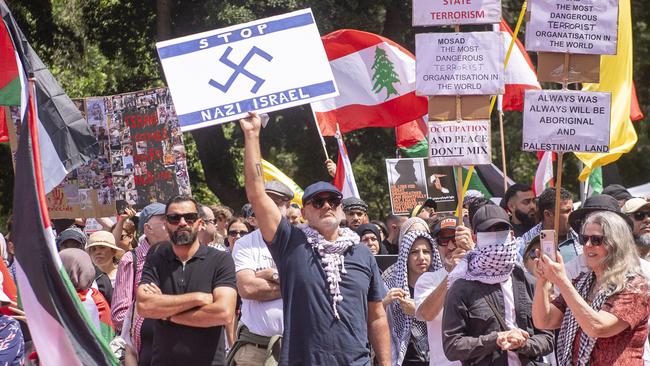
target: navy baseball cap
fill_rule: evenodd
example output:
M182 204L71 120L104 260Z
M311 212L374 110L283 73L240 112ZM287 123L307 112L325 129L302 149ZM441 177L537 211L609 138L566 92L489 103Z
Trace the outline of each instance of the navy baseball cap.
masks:
M148 205L140 212L139 216L138 229L139 233L144 234L144 225L154 216L161 215L165 215L166 211L166 206L161 203L156 202Z
M304 191L302 198L302 202L303 206L308 202L315 196L320 193L327 192L332 193L336 195L340 198L342 198L342 193L333 185L326 182L321 181L314 183L307 187Z

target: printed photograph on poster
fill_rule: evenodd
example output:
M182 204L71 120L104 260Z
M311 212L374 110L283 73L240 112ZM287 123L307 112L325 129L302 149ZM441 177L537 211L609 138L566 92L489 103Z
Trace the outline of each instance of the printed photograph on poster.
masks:
M450 25L473 24L494 24L500 22L502 11L501 0L412 0L413 11L412 26L437 26Z
M524 100L522 150L527 151L584 152L597 153L609 153L610 133L611 93L599 92L549 90L526 90Z
M428 33L416 34L416 92L420 95L432 96L437 95L492 95L503 94L505 90L505 76L504 71L505 51L502 32L463 32L461 33Z
M617 53L618 23L618 0L581 1L571 0L530 0L528 6L530 10L530 19L527 24L525 35L526 39L525 46L528 51L565 53L588 54L603 54L612 55Z
M435 167L425 166L425 170L427 186L428 196L436 202L436 212L452 212L456 210L458 201L456 183L453 167L449 166L437 166Z
M386 159L386 165L391 203L392 213L396 215L401 215L408 214L416 205L424 202L427 197L427 186L423 159L419 158L413 159Z

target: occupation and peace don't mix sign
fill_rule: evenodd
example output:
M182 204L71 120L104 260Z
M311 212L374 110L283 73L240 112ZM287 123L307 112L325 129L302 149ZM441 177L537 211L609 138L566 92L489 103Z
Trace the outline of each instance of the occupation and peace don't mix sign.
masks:
M249 111L266 112L279 110L337 96L338 91L311 9L302 10L234 26L178 38L157 43L158 52L176 109L181 129L186 131L230 121L246 116Z

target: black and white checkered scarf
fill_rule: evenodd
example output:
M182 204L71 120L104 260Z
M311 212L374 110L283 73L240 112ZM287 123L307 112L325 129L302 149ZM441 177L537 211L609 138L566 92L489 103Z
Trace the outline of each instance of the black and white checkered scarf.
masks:
M360 238L355 232L348 228L339 228L339 236L335 242L329 242L317 231L313 228L305 224L297 226L306 236L313 249L319 254L321 265L327 277L328 286L333 300L332 307L335 318L341 320L337 308L337 303L342 302L343 298L340 288L341 275L346 273L344 258L345 253L352 247L360 242Z
M448 285L450 288L454 281L461 278L472 281L477 281L488 284L495 284L505 282L510 276L517 262L517 240L510 238L504 243L499 243L478 247L468 252L465 256L456 266L448 276Z
M557 342L557 358L559 366L572 366L573 346L575 337L579 328L577 321L571 309L568 306L565 311ZM585 332L581 332L579 343L577 366L584 366L589 364L590 357L596 342L597 338L589 337ZM589 291L592 285L596 280L595 272L591 271L582 273L576 280L575 287L578 292L583 299L587 299ZM606 300L612 293L611 289L599 291L592 301L590 305L595 311L599 311Z
M431 263L428 272L432 272L436 271L442 267L442 262L433 238L427 232L421 231L412 231L406 233L399 248L399 252L395 267L390 276L385 279L385 284L388 289L395 288L400 288L409 293L408 276L408 270L407 266L409 254L413 243L419 238L424 238L428 240L432 249ZM419 321L403 312L399 302L396 300L388 306L387 311L391 312L393 321L391 332L391 336L395 339L399 341L399 345L397 365L400 365L405 355L411 334L415 337L416 342L428 347L426 322Z

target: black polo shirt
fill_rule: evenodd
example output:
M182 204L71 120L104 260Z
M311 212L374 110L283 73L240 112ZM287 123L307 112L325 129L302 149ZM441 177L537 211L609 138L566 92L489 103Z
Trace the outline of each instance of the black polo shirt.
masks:
M149 251L142 273L141 284L150 283L156 284L161 290L163 294L174 295L196 292L212 293L213 289L220 287L227 287L236 288L235 270L234 263L230 255L207 246L201 245L194 256L183 265L173 252L171 243L161 243ZM222 337L222 326L207 328L199 328L176 324L166 320L155 320L152 355L152 365L224 365L224 341Z

